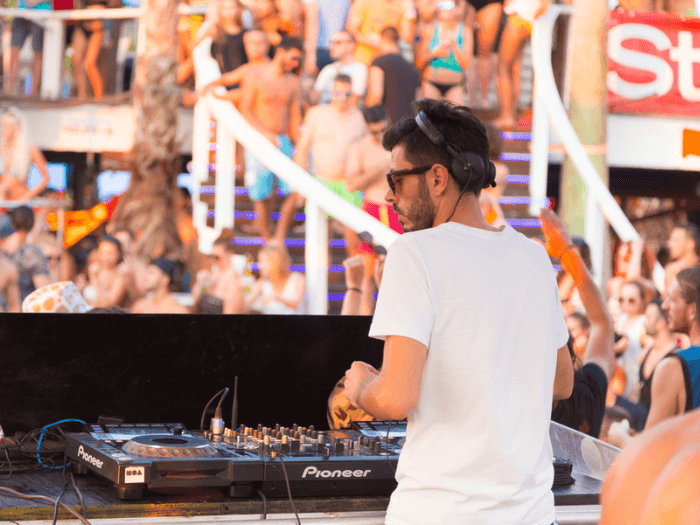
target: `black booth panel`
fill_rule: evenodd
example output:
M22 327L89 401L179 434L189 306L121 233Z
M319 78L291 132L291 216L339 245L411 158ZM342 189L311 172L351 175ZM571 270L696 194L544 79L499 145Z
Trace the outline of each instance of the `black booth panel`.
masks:
M207 401L224 386L233 389L235 375L239 377L239 423L289 426L293 423L326 428L326 405L328 396L335 383L354 360L366 361L378 367L381 363L382 342L367 338L371 317L315 316L240 316L61 314L2 314L0 318L0 360L2 371L0 386L0 423L7 434L39 427L66 418L77 418L92 423L101 415L121 417L130 423L180 422L192 429L198 428L202 411ZM232 391L223 404L226 424L231 423Z

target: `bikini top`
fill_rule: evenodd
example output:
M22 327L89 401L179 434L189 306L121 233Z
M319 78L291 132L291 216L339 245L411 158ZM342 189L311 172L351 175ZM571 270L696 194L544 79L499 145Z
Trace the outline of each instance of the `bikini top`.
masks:
M455 56L454 52L451 49L449 56L445 58L436 58L431 61L430 65L434 68L441 68L458 72L463 72ZM439 24L435 24L435 31L429 45L429 50L432 51L440 45L439 36ZM464 25L460 23L457 29L457 38L456 43L459 49L463 49L463 33Z

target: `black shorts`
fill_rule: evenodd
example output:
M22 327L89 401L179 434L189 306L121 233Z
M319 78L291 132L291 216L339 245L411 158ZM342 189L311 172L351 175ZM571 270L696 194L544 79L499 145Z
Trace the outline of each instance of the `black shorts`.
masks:
M469 3L474 7L477 12L487 5L494 3L503 3L503 0L468 0Z
M32 49L36 52L42 52L43 50L44 31L43 27L27 19L19 18L13 18L11 30L12 32L11 47L16 48L22 48L28 36L32 36Z

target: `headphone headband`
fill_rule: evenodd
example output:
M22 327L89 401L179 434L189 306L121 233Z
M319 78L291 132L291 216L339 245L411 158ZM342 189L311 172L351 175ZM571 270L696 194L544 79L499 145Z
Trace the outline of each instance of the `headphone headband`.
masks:
M459 184L466 187L470 180L470 174L473 170L478 176L485 177L488 179L483 187L496 186L495 179L495 166L489 161L487 166L484 162L484 159L479 155L473 152L462 152L460 148L454 144L446 142L444 135L431 122L423 111L419 111L415 118L415 122L433 144L444 147L453 159L451 170L452 174Z

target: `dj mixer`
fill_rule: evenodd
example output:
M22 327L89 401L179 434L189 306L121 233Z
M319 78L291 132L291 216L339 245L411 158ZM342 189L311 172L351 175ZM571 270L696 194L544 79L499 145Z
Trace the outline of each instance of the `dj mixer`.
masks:
M389 495L397 485L394 478L399 454L405 438L405 423L372 423L361 423L353 430L331 431L317 431L312 427L248 427L241 425L237 430L225 429L220 433L204 432L189 432L181 423L92 425L88 432L67 434L66 452L78 472L92 471L114 483L120 499L140 499L147 488L196 487L227 487L232 497L247 497L259 491L268 497L287 497L288 488L297 497L320 496L362 496Z

